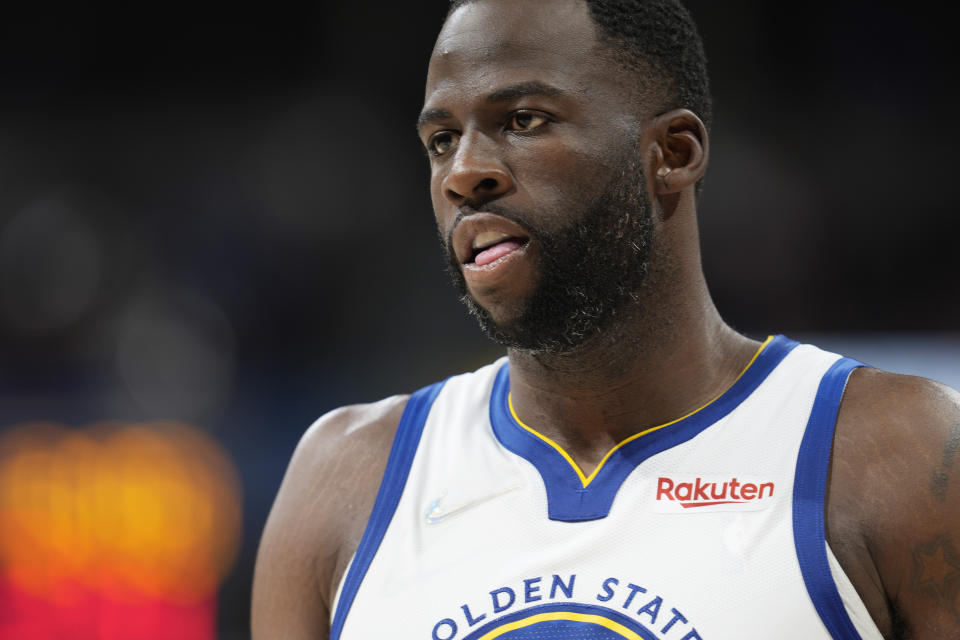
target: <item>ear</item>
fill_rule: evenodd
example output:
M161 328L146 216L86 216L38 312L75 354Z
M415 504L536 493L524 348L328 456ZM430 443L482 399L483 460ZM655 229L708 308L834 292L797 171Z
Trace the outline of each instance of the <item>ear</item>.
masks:
M704 174L708 165L709 147L708 134L703 123L697 115L686 109L677 109L655 117L651 129L653 140L652 159L653 163L654 189L658 196L677 194L694 185Z

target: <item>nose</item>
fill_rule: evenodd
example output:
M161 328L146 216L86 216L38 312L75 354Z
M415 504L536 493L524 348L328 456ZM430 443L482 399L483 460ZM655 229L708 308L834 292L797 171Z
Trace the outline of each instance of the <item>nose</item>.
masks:
M495 144L480 133L469 137L464 135L457 146L452 164L440 184L441 191L444 197L455 206L469 205L475 207L496 199L514 190L514 183L512 175L496 152Z

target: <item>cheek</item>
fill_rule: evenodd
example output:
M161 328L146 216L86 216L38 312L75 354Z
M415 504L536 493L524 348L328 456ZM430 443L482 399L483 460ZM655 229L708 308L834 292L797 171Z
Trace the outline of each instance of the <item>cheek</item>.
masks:
M439 205L444 200L442 187L445 174L440 167L431 171L429 186L432 198L435 205Z
M534 157L515 165L515 176L522 196L532 207L540 212L543 219L541 223L544 230L553 230L565 226L572 219L577 218L608 182L611 175L610 170L594 157L583 152L565 146L552 149L544 149Z
M441 178L435 174L432 173L429 184L430 197L435 219L441 231L450 222L446 219L450 216L449 210L450 210L449 202L442 196L441 183Z

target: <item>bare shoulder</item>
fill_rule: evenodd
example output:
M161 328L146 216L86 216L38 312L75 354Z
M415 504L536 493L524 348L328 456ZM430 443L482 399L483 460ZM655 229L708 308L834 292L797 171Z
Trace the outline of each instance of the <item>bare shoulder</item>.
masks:
M396 430L407 402L408 396L394 396L375 403L342 407L321 417L303 435L293 455L276 498L261 539L254 579L252 615L253 636L258 640L273 638L327 638L329 615L337 585L361 538L375 498Z
M858 369L851 375L837 419L827 503L828 540L884 635L891 638L947 638L960 627L960 393L931 380L870 369Z

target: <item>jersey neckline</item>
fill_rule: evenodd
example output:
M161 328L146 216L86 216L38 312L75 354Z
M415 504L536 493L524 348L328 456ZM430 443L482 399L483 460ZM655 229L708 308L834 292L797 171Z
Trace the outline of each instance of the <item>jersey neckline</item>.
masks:
M533 464L542 477L547 493L549 519L572 522L601 519L607 516L617 492L625 479L643 461L660 452L688 441L735 409L755 390L798 343L781 335L769 337L731 386L716 398L702 407L676 420L644 429L613 447L589 476L585 475L561 446L521 422L513 411L509 391L509 363L504 363L498 372L492 390L490 405L490 418L495 436L504 447Z

